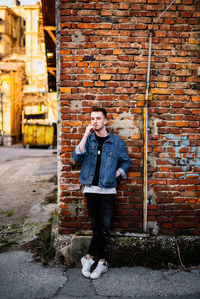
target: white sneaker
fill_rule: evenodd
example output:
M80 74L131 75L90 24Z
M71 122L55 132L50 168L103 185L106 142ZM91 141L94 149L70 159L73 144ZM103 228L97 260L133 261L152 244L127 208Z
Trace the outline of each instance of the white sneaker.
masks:
M105 260L105 262L98 262L98 264L94 271L91 273L90 278L93 279L98 279L101 275L102 274L107 272L108 270L108 264Z
M84 277L89 278L91 273L90 272L91 267L94 263L94 260L92 259L87 259L85 256L81 258L82 270L81 270Z

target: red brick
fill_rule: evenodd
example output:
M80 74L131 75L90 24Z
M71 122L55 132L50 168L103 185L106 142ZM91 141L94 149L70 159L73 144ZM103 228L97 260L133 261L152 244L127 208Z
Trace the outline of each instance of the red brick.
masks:
M114 118L112 114L121 115L125 117L122 121L130 121L131 127L126 128L134 131L130 137L123 135L132 163L128 178L119 185L118 194L119 214L115 217L114 224L115 231L141 231L143 199L142 185L143 171L143 108L145 104L146 80L148 56L148 32L152 27L152 19L157 15L161 14L166 6L157 0L134 0L126 2L122 0L107 1L103 2L82 0L74 2L62 0L61 5L61 30L60 57L61 67L60 120L62 121L60 147L61 152L62 170L60 184L61 194L60 233L73 233L89 227L86 209L83 216L72 217L67 210L67 203L82 198L82 192L68 191L66 185L78 183L79 169L73 170L72 152L82 136L88 123L91 106L99 104L106 107L108 111L109 124L112 128ZM197 7L192 0L184 0L170 8L154 27L155 33L152 44L152 61L149 96L148 101L148 111L151 124L148 134L149 149L148 188L153 190L157 204L148 205L148 221L156 221L159 228L159 233L175 234L180 230L187 229L195 233L199 231L197 212L200 207L199 168L194 164L198 161L197 153L200 145L199 138L199 116L200 112L197 70L199 65L198 36L199 32L198 23L199 13ZM74 32L80 32L85 38L82 42L74 42L71 37ZM184 171L183 160L187 165L188 159L192 162L188 171ZM73 109L74 101L79 101L80 109ZM120 134L121 128L116 127L115 132ZM86 56L92 59L87 61Z

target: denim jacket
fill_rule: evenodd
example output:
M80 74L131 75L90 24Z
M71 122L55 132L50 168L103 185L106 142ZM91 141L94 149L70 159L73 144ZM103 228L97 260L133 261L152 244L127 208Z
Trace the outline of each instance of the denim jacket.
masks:
M124 141L120 137L109 132L109 138L104 142L102 151L100 172L99 179L99 187L106 188L111 188L116 187L117 183L116 174L117 170L119 170L122 178L126 178L126 174L130 166L130 160L125 147ZM83 162L82 167L80 175L79 180L83 185L91 186L95 171L97 156L97 147L98 145L95 136L94 131L87 139L83 153L80 150L78 145L73 153L73 159L77 162Z

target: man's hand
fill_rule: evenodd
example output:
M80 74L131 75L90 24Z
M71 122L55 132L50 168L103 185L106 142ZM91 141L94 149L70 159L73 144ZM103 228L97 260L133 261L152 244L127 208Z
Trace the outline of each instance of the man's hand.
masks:
M85 137L87 137L95 130L95 126L93 124L89 124L86 129L86 130L84 134Z
M87 139L90 134L95 130L95 126L93 124L89 124L87 127L83 137L80 143L79 144L80 151L83 152L85 145Z
M116 177L119 177L121 174L119 170L117 170L116 175Z

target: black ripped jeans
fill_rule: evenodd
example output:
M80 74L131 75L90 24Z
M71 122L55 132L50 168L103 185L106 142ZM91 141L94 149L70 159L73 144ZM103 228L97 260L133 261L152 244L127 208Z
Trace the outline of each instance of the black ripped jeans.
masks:
M94 257L96 254L98 259L105 259L105 254L106 238L109 237L109 231L113 214L115 204L115 200L116 194L108 194L88 193L84 193L86 199L88 211L91 222L91 226L93 234L90 245L87 253Z

